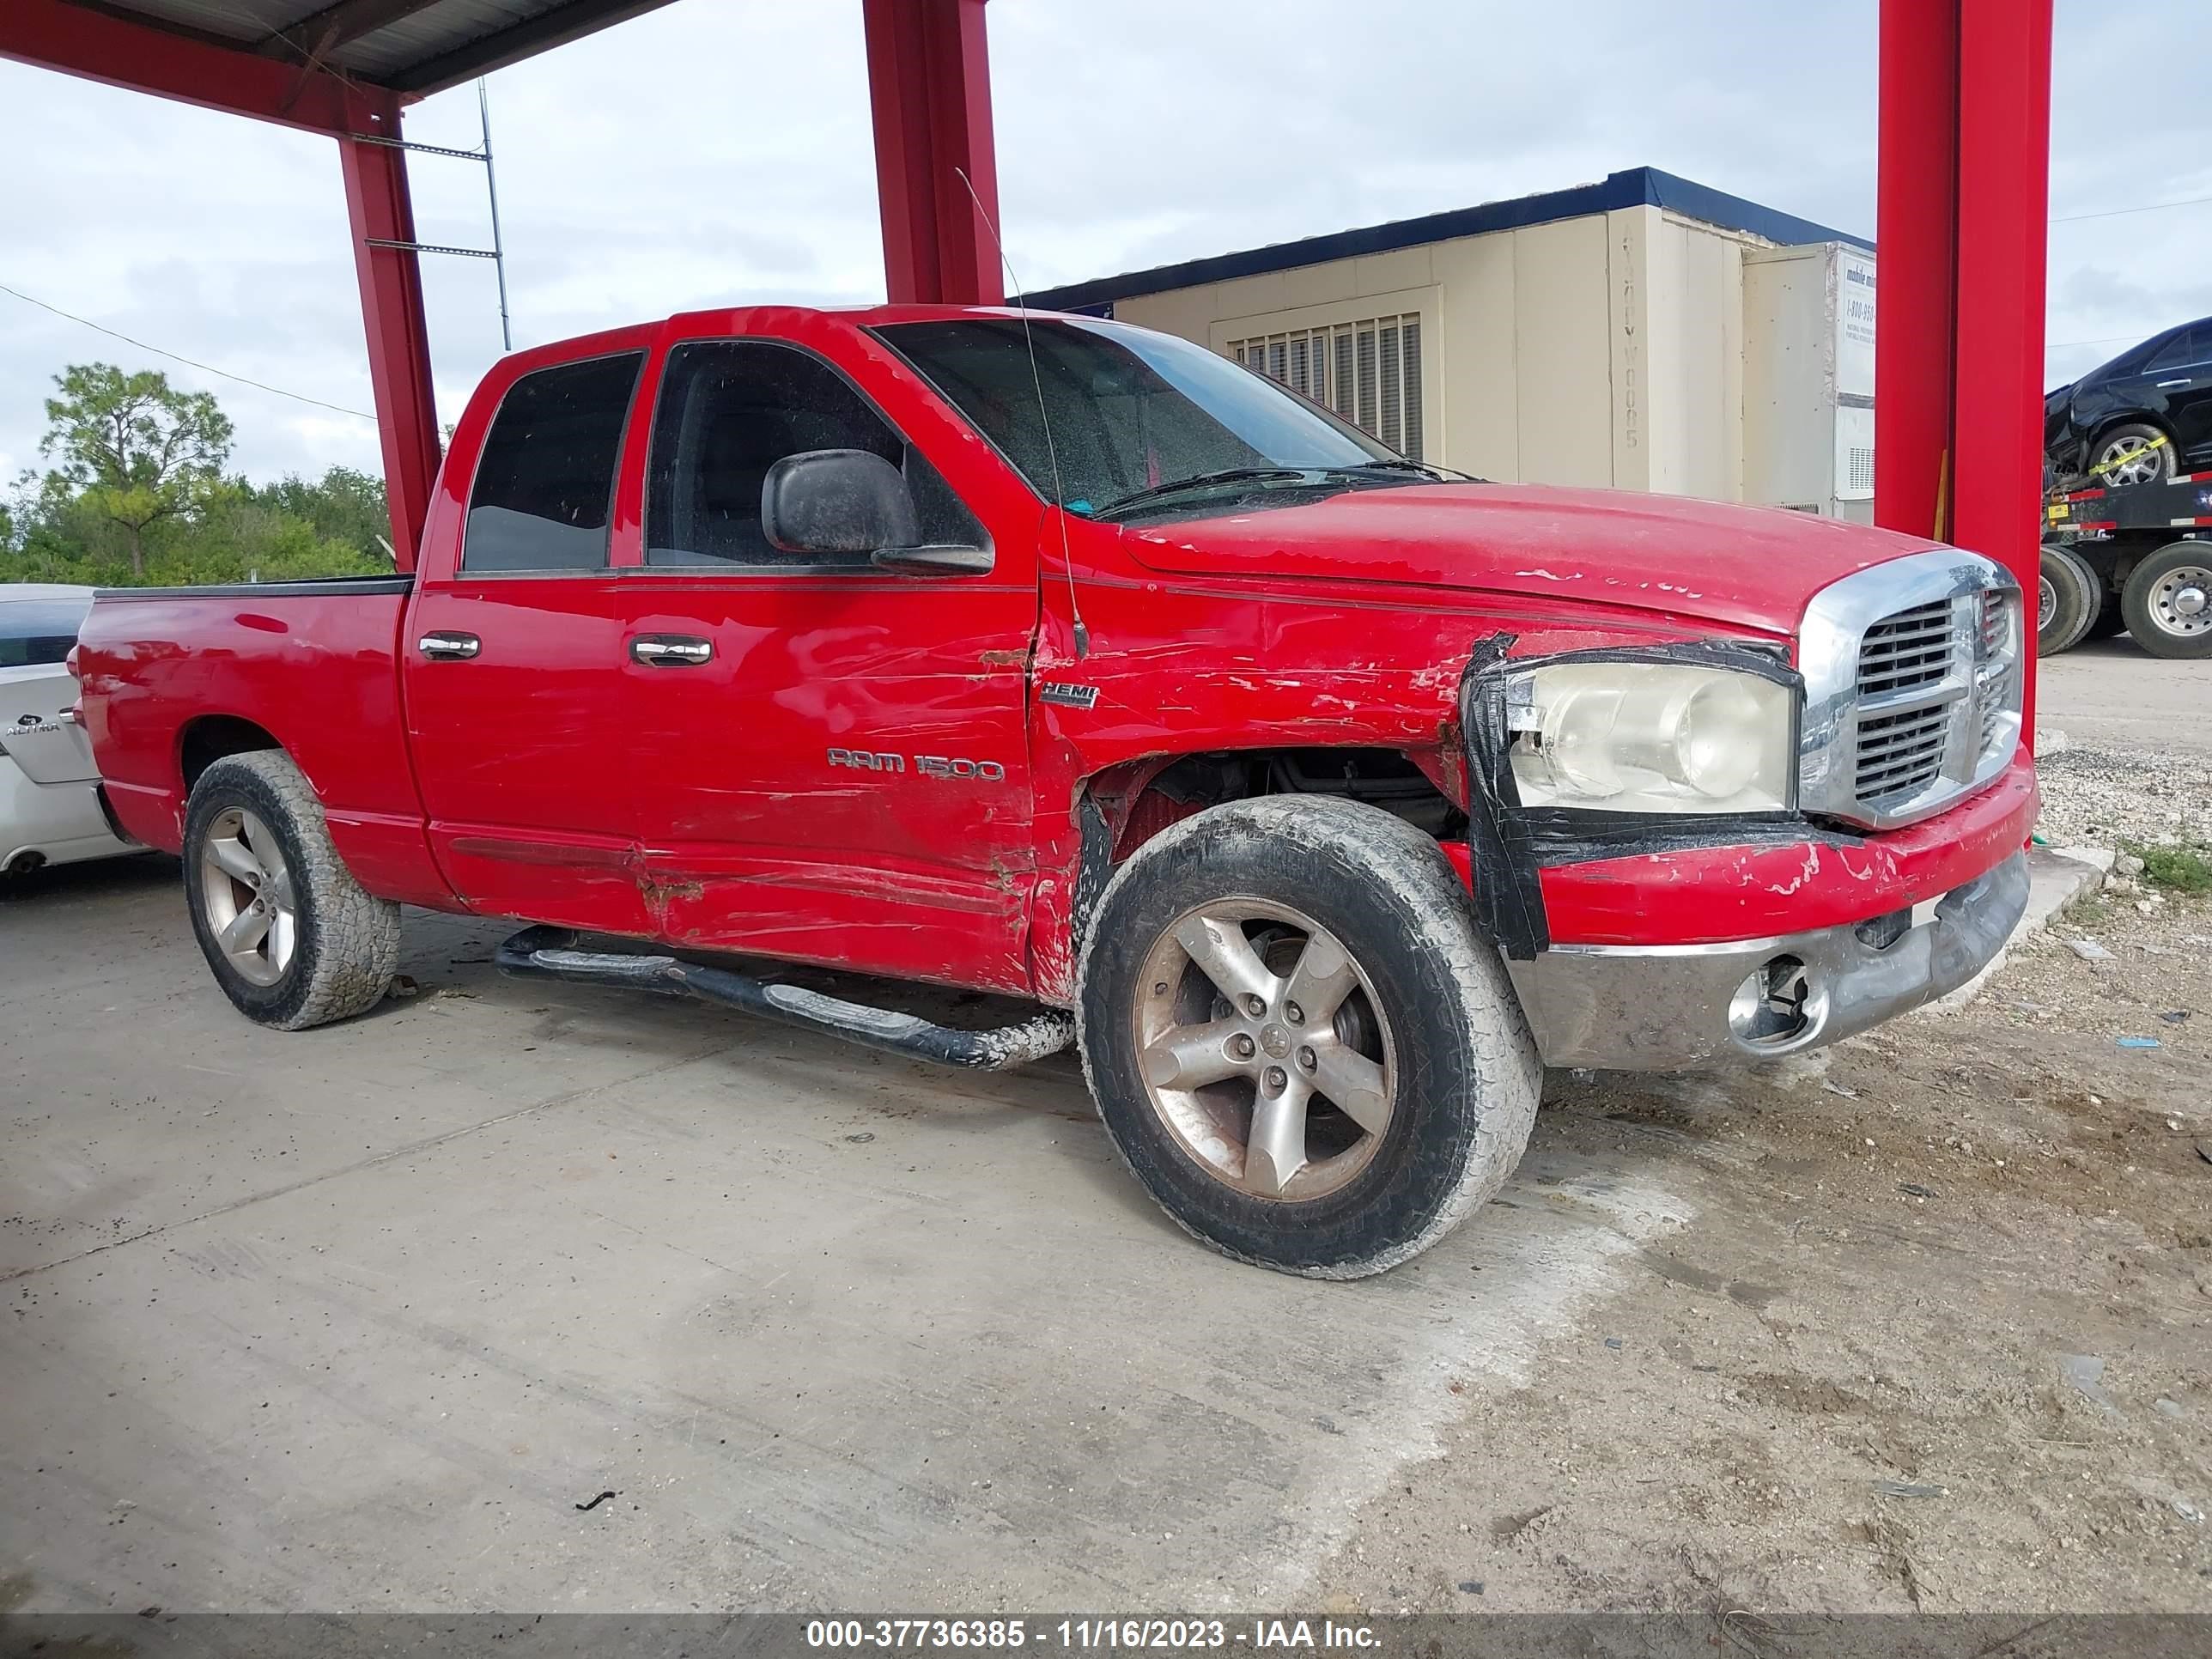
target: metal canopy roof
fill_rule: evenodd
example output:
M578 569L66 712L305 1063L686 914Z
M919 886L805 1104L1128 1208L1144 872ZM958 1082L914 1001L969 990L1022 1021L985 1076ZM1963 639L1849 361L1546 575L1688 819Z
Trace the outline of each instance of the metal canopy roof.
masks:
M665 4L669 0L71 0L86 9L231 50L244 47L279 62L322 68L410 94L431 94Z

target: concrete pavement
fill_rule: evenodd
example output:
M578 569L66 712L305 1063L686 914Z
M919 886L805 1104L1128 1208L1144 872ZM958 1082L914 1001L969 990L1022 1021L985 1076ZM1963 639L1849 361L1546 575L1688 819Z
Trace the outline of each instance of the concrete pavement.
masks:
M2062 731L2072 744L2212 755L2212 661L2160 659L2143 651L2125 635L2083 645L2039 662L2038 726L2042 732Z
M1612 1287L1643 1242L1677 1231L1689 1210L1616 1152L1601 1161L1541 1118L1529 1160L1498 1203L1425 1258L1376 1281L1318 1285L1233 1265L1194 1245L1159 1215L1116 1161L1066 1059L1003 1078L934 1071L690 1004L498 978L485 960L501 926L411 915L404 966L423 993L340 1028L289 1036L249 1025L216 991L190 938L173 862L149 859L55 872L0 910L0 1075L9 1152L0 1177L0 1569L27 1608L659 1610L738 1607L1247 1607L1293 1600L1369 1499L1460 1410L1455 1379L1522 1380L1534 1350Z

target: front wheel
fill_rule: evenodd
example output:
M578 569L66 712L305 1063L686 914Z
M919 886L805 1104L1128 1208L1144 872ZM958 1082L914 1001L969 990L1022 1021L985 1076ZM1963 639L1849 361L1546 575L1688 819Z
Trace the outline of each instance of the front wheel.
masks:
M1467 893L1431 838L1389 813L1333 797L1281 796L1224 805L1188 817L1145 844L1120 868L1102 896L1086 937L1078 987L1079 1036L1087 1078L1109 1134L1134 1175L1178 1224L1228 1255L1287 1272L1341 1279L1379 1273L1427 1248L1503 1185L1526 1146L1541 1084L1537 1049L1496 952L1480 940Z
M2130 635L2149 653L2166 658L2198 659L2212 656L2212 543L2187 540L2172 543L2137 562L2123 588L2121 605Z
M380 1001L398 966L400 908L360 888L331 844L320 804L296 765L281 751L256 751L219 758L198 779L188 800L184 853L185 891L194 932L218 983L240 1012L258 1023L290 1031L360 1014Z
M2160 428L2147 422L2132 422L2112 428L2097 441L2092 457L2092 476L2096 483L2111 488L2168 482L2175 474L2175 445Z

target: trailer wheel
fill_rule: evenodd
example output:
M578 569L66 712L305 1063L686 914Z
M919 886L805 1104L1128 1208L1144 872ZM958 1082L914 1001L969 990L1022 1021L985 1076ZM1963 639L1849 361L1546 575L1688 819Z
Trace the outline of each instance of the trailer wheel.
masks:
M1183 820L1146 843L1115 873L1088 927L1078 982L1079 1038L1087 1079L1109 1137L1139 1182L1182 1227L1227 1255L1288 1273L1344 1279L1379 1273L1429 1247L1498 1189L1519 1160L1530 1131L1541 1081L1536 1048L1497 951L1480 939L1466 890L1431 837L1376 808L1326 796L1277 796L1219 805Z
M2093 479L2108 488L2166 483L2175 475L2175 445L2160 428L2146 422L2133 422L2114 428L2098 439L2091 459Z
M2122 595L2122 608L2129 633L2148 653L2165 658L2195 659L2212 657L2212 543L2183 540L2170 544L2139 561L2129 576Z
M2072 647L2092 624L2102 603L2102 584L2084 559L2061 544L2045 544L2042 546L2038 592L2037 655L2050 656Z
M2127 624L2119 597L2107 590L2101 594L2103 603L2095 620L2082 635L2081 644L2114 637L2125 631Z
M210 765L193 787L187 811L184 852L185 885L193 930L218 983L238 1009L255 1022L289 1031L361 1014L380 1001L398 966L400 907L362 890L342 862L330 838L320 804L295 763L280 750L231 755Z

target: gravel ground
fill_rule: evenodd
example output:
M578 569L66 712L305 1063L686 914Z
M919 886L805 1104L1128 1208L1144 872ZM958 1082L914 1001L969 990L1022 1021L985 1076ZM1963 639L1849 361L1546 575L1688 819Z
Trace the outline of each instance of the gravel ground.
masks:
M2212 764L2202 755L2114 748L2084 748L2069 744L2037 754L2045 805L2039 832L2053 845L2142 843L2212 842Z
M1638 1283L1530 1360L1516 1384L1472 1375L1438 1381L1466 1401L1437 1458L1406 1468L1314 1584L1332 1608L1518 1611L2212 1613L2212 899L2125 891L2098 896L2014 955L1981 998L1959 1014L1913 1016L1794 1064L1692 1079L1552 1078L1534 1145L1599 1159L1680 1196L1695 1217L1642 1251ZM2046 837L2058 842L2212 836L2212 786L2203 759L2067 750L2045 768ZM2083 961L2063 943L2090 933L2112 953Z

